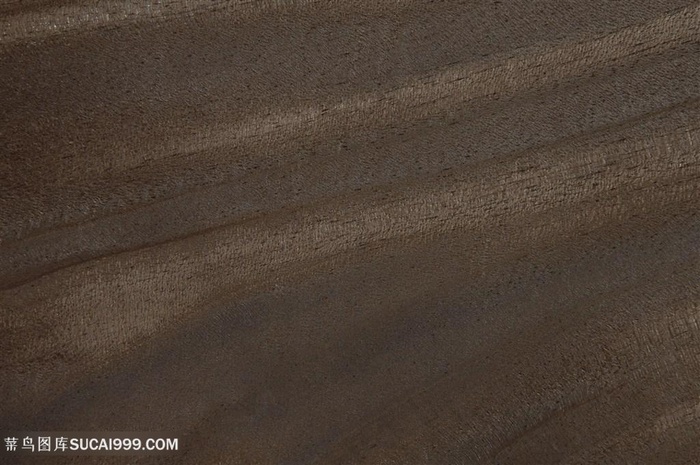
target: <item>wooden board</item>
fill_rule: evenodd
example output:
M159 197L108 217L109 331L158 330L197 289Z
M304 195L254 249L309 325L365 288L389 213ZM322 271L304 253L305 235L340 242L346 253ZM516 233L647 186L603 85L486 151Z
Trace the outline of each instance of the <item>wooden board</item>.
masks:
M5 452L5 463L357 464L691 464L700 458L700 4L691 1L517 0L510 1L266 0L64 1L4 1L0 6L0 426L4 437L27 432L150 432L180 440L175 454L60 456Z

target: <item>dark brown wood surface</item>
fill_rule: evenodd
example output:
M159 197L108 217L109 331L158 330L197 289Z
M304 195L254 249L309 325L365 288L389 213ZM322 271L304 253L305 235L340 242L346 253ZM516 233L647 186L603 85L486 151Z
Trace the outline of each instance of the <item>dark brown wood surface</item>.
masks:
M315 0L4 1L0 12L0 431L150 431L178 437L181 451L172 455L105 457L2 456L18 463L368 464L700 464L700 3L680 0L515 0L509 1Z

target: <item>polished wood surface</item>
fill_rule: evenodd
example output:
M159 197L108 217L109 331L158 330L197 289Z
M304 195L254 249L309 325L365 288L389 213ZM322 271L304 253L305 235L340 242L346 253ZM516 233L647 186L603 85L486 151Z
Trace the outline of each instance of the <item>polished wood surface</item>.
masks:
M692 464L700 458L700 3L687 1L521 0L507 1L307 0L119 2L35 0L0 4L0 425L7 431L163 431L180 438L181 450L175 455L51 458L58 463L295 464Z

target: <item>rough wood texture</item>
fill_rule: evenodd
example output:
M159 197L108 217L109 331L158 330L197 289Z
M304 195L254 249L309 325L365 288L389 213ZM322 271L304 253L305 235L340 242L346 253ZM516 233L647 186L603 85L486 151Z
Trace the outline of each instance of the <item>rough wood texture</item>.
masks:
M700 3L680 0L344 1L93 1L5 1L0 7L0 395L0 431L165 431L180 437L181 452L174 456L53 458L54 463L302 464L691 464L700 458Z

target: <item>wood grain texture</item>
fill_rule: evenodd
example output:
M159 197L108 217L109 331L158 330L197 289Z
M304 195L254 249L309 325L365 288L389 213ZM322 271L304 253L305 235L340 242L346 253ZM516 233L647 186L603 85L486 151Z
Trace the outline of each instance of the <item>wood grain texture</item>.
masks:
M700 462L700 97L700 3L688 1L523 0L501 1L328 0L33 1L0 3L0 396L0 431L164 431L180 438L181 452L167 456L51 458L53 463L301 464L691 464ZM49 460L17 455L18 463Z

